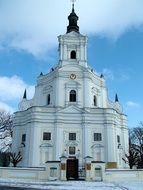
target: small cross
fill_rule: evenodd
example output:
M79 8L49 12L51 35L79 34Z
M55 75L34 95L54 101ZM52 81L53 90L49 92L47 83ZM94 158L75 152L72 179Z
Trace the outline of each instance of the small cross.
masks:
M77 0L72 0L70 1L74 4L76 1Z
M73 8L74 8L74 3L77 1L75 0L71 0Z

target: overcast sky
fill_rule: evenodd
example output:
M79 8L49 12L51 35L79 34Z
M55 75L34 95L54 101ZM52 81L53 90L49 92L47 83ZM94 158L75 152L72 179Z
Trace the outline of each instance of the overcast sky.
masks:
M143 86L142 88L143 76L142 74L143 66L143 0L77 0L75 7L76 12L79 17L80 32L89 36L88 54L89 52L88 59L90 66L99 73L104 73L107 80L107 85L110 99L114 100L115 93L118 93L119 99L123 106L124 111L128 116L130 126L137 125L139 121L143 121ZM48 71L53 65L58 63L58 56L57 49L58 45L57 36L66 33L66 28L68 24L67 16L71 13L71 5L70 0L0 0L0 107L13 111L17 110L18 103L22 97L24 89L27 88L29 99L33 96L36 79L40 72L47 73Z

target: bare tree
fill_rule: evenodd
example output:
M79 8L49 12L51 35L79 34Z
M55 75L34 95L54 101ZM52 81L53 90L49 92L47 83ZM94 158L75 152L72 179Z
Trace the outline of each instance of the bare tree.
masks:
M131 139L129 136L129 153L127 154L125 154L125 158L121 158L125 161L124 162L128 164L131 170L133 167L134 166L138 166L139 158L139 154L136 150L135 152L133 145L131 143Z
M3 131L7 129L8 130L12 131L13 123L13 115L8 112L4 111L5 110L0 110L0 131L2 131L3 129Z
M134 151L138 153L139 155L138 168L143 168L143 122L140 122L138 127L132 129L132 135L131 137L132 141L132 145L134 149Z
M10 156L8 152L0 152L0 167L8 167L10 163Z
M9 152L11 151L12 139L12 135L13 119L13 115L8 112L7 112L4 110L0 110L0 166L7 167L9 165L10 161L10 154Z
M13 165L13 167L16 167L18 163L22 160L22 157L21 152L17 152L19 153L10 153L10 161Z

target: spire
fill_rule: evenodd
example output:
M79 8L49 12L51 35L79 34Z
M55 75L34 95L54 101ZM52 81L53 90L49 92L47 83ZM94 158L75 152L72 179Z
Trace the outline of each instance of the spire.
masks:
M25 89L23 97L23 99L27 99L27 94L26 89Z
M67 33L69 33L73 31L77 32L78 34L79 32L79 26L77 25L78 17L75 12L74 9L74 4L75 0L72 0L72 11L70 15L68 16L69 24L67 27Z
M104 78L104 75L102 74L101 73L100 78Z
M119 102L117 93L115 96L115 102Z
M74 4L75 0L72 0L72 12L74 12Z

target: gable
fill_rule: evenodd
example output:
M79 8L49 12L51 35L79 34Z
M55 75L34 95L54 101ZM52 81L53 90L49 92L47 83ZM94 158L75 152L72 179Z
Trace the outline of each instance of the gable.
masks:
M73 105L71 105L66 108L59 110L58 113L70 113L79 114L86 113L88 112L84 110L77 107Z

